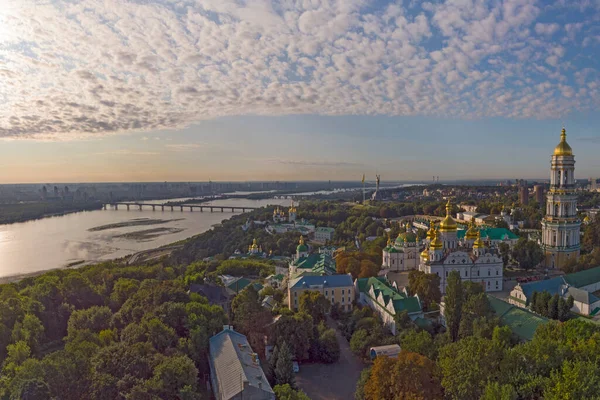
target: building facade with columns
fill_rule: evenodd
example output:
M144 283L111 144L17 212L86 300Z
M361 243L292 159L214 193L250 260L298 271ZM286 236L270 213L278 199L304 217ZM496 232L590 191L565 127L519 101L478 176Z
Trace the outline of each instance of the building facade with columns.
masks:
M449 273L457 270L462 280L480 283L486 291L503 291L503 262L496 249L492 248L482 240L481 231L472 224L462 239L458 239L456 222L450 215L451 207L450 200L446 206L446 216L437 229L432 225L427 234L427 245L420 255L419 269L425 273L436 274L440 277L440 291L445 294Z
M551 177L550 188L546 197L546 214L542 222L542 247L545 253L544 263L546 268L560 268L571 259L580 257L580 228L581 222L577 215L577 196L575 190L575 159L571 148L566 141L566 131L563 127L561 135L561 140L554 150L551 161Z

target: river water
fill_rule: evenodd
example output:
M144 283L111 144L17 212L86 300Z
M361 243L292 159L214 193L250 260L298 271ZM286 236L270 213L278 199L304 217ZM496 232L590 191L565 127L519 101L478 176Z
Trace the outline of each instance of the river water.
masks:
M178 241L203 232L235 214L229 211L212 213L186 210L182 212L177 208L172 212L168 208L164 211L147 209L141 211L133 208L129 212L122 206L117 210L111 209L77 213L6 225L0 225L0 277L17 276L66 266L72 263L82 261L88 262L108 260L125 256L140 251L154 248ZM251 200L245 199L225 199L209 203L232 206L260 207L272 204L285 206L289 205L289 200L277 199ZM106 229L90 231L90 229L106 225L140 223L136 226L110 227ZM151 201L158 204L168 200Z

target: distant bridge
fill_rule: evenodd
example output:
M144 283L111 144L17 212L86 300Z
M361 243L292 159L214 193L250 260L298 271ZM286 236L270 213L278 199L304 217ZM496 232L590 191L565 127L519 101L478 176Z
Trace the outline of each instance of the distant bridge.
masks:
M158 204L134 202L115 202L113 203L108 203L103 205L103 209L113 209L117 210L121 207L125 207L129 211L131 208L141 210L150 208L155 212L158 208L162 211L176 211L178 208L180 212L187 211L193 212L195 209L199 209L200 212L204 212L205 208L211 212L218 211L222 212L229 211L233 212L238 211L245 212L257 209L257 207L239 206L210 205L194 204L187 204L171 205L166 203L164 204Z

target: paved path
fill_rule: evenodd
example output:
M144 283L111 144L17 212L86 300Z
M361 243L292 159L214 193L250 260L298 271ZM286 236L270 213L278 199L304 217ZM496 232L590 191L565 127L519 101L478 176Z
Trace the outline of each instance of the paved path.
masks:
M362 361L351 352L349 344L336 328L336 333L341 351L340 358L337 363L331 364L300 364L300 371L296 376L296 382L299 388L303 390L312 400L352 400L358 379L362 370L365 366ZM328 325L335 329L335 323L328 319Z

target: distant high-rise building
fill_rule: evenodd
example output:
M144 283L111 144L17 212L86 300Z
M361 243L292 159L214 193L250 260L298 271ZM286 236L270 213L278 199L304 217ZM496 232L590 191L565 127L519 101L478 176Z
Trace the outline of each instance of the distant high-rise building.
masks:
M529 194L527 186L520 186L519 191L519 200L522 205L527 205L528 203L529 198Z
M575 189L574 166L575 162L572 150L566 141L566 132L563 127L560 142L554 150L551 162L551 178L550 189L547 194L546 215L542 221L542 247L545 253L545 267L550 268L560 268L570 259L578 259L580 252L580 228L581 222L577 215L577 196Z
M596 178L590 178L590 191L596 191L598 187Z
M534 193L536 202L541 205L544 203L544 186L542 185L535 185L534 188Z

